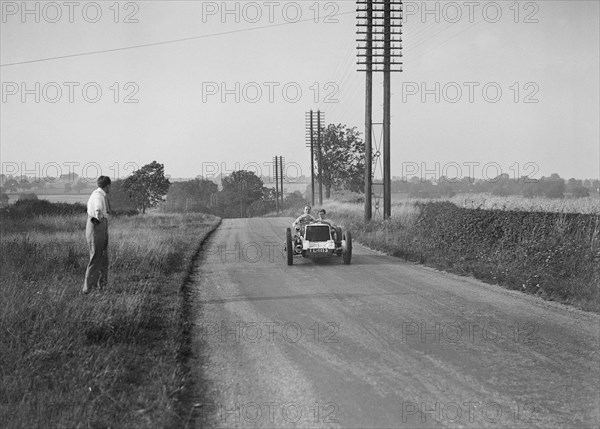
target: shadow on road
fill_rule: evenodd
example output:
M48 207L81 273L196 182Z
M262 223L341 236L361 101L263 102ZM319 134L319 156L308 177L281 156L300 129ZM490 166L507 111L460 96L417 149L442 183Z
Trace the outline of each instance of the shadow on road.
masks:
M358 266L367 265L371 266L376 265L392 265L400 263L411 263L399 258L389 259L393 258L382 255L353 255L350 266ZM308 264L310 265L314 264L319 265L338 265L343 266L342 258L334 256L318 259L304 258L300 256L294 256L294 266L296 265L300 267Z
M199 301L200 304L221 304L233 302L245 302L258 301L296 299L334 299L342 301L342 300L346 299L362 297L379 296L397 296L415 294L412 292L395 292L393 293L365 294L359 293L322 293L304 294L292 295L270 296L255 297L241 296L237 296L229 298Z

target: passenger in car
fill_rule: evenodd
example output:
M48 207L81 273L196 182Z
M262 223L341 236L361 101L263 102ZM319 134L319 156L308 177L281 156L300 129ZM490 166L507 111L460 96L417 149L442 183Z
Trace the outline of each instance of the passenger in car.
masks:
M333 223L331 220L325 218L326 214L326 210L321 208L318 212L318 216L317 221L318 222L326 224L330 226L330 228L333 240L337 241L341 240L341 237L337 237L338 233L338 232Z
M329 226L333 226L333 222L325 218L326 212L326 210L324 209L320 209L318 212L318 216L317 221L319 222L328 224Z

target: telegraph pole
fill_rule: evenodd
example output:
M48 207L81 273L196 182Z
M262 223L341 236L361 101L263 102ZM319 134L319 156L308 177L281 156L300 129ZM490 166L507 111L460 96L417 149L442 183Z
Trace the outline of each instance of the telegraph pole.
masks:
M383 192L384 208L383 217L388 220L391 215L391 110L391 72L402 72L402 62L396 62L395 59L402 56L402 0L357 0L358 24L359 29L357 41L365 44L358 46L358 64L365 67L359 71L366 71L365 156L365 220L369 221L372 217L372 199L374 183L372 140L372 72L384 72L383 147ZM379 208L377 201L374 208ZM377 160L380 155L377 151Z
M278 215L279 211L279 189L278 170L278 166L277 157L278 156L274 157L275 174L276 194L276 212Z
M323 202L322 176L322 131L321 112L319 109L317 112L317 123L318 133L317 140L318 162L318 167L319 189L319 206L322 206Z
M284 171L283 167L284 163L284 159L283 156L281 156L279 157L280 161L280 167L279 172L280 170L281 191L281 205L283 211L284 197L284 190L283 183Z
M313 112L311 109L306 115L306 125L307 129L306 140L307 146L310 147L311 171L310 175L311 177L311 205L314 206L315 202L315 185L314 152L314 148L315 144L314 139L314 133Z
M391 82L390 78L391 66L391 28L392 24L391 19L391 1L387 0L384 4L384 79L383 87L384 91L384 102L383 109L384 113L383 122L384 156L383 186L384 190L384 219L389 219L391 216L391 176L390 153L391 107Z
M373 67L372 63L373 39L373 31L372 26L368 26L366 30L365 39L365 64L366 70L365 127L365 210L364 217L366 222L372 219L372 179L373 175L372 144L372 100L373 92L372 83ZM371 1L367 1L365 5L366 7L366 16L367 22L372 22L373 16L373 6Z
M311 205L315 206L315 185L314 181L315 173L314 164L315 156L314 151L315 145L317 149L318 176L319 184L318 182L319 190L319 205L322 205L323 198L322 183L322 152L321 148L322 144L322 123L324 120L324 113L319 110L316 113L316 119L314 110L310 110L307 114L306 120L307 132L307 146L309 146L311 151ZM317 130L315 134L315 121Z

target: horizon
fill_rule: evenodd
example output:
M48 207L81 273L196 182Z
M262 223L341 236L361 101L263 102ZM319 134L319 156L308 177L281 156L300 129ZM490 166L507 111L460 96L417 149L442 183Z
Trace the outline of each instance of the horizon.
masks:
M3 183L9 180L25 179L30 183L36 183L42 181L48 183L85 181L89 183L94 183L98 177L88 177L80 176L75 173L75 176L70 176L66 174L60 177L42 177L22 175L16 176L0 173L0 181ZM396 182L400 181L408 183L421 182L430 182L434 185L443 181L450 183L467 179L471 182L493 182L498 180L501 176L492 177L473 177L469 176L457 177L443 177L433 178L413 176L408 177L392 176L391 180ZM531 178L527 176L516 177L512 177L506 173L501 173L504 177L508 176L508 179L517 182L524 180L537 180L550 179L553 175L558 174L559 178L567 182L572 179L580 181L589 181L591 182L600 181L600 178L590 178L564 177L557 173L552 173L547 176L543 176L538 179ZM221 175L210 177L204 177L199 175L194 177L174 177L168 174L164 176L173 183L196 180L208 180L220 185L222 177L227 177L230 175ZM284 177L283 179L284 183L293 184L310 184L311 180L310 176L302 176L297 178L292 179ZM274 176L256 176L265 183L274 183ZM112 181L124 180L126 178L117 178L109 176ZM315 185L319 182L315 177Z

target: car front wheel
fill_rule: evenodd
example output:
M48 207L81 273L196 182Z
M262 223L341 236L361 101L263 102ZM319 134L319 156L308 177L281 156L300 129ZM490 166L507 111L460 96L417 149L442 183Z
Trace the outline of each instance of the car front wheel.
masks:
M287 265L293 265L293 260L294 248L292 242L292 237L291 228L287 228L286 231L286 241L287 261Z
M351 264L352 252L352 239L350 231L345 231L343 237L345 241L342 252L343 259L343 263L347 265Z

